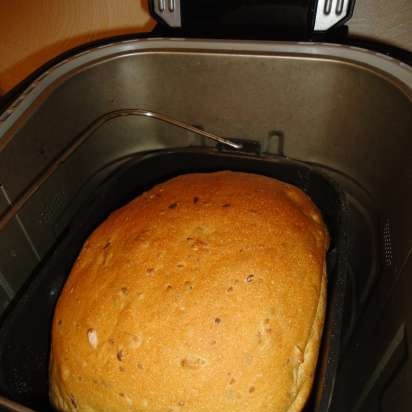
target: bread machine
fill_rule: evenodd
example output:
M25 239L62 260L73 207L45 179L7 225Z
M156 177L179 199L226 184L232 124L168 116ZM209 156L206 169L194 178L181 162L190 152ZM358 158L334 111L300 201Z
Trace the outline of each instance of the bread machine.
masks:
M0 409L14 411L51 410L47 403L47 363L50 319L59 291L84 238L112 210L159 181L188 171L243 170L270 175L296 184L310 194L323 212L333 239L328 259L330 281L327 320L315 388L305 410L318 412L409 411L412 406L410 387L412 368L408 335L412 327L412 311L408 296L412 266L412 222L409 212L412 206L412 79L411 54L403 50L350 37L344 24L352 13L354 1L235 1L164 1L151 1L151 10L159 23L153 33L117 38L84 46L62 56L40 69L3 99L0 114L0 301L3 313L0 328ZM182 126L138 114L143 109L179 121ZM203 131L227 138L235 147L208 138Z

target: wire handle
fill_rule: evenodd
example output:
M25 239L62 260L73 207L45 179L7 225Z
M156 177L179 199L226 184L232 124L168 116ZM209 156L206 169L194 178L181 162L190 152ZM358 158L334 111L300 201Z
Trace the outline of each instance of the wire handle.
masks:
M86 127L60 155L54 162L49 165L46 169L18 199L15 203L11 205L7 210L0 218L0 230L3 230L7 224L11 221L30 199L40 188L43 184L58 168L62 164L100 127L105 123L117 117L130 116L142 116L158 120L189 131L215 141L235 149L241 149L243 145L231 141L215 134L205 131L185 123L165 114L140 108L132 108L130 109L122 109L110 112L103 115L98 118Z

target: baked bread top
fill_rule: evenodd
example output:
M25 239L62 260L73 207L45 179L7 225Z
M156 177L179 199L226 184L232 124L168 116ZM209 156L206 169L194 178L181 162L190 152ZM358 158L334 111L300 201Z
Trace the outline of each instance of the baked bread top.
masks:
M300 189L268 177L237 172L183 175L154 187L111 215L87 240L74 266L58 301L53 322L50 368L50 398L60 411L115 412L133 411L162 412L293 412L301 410L310 390L316 365L326 303L325 255L328 245L328 234L318 209Z

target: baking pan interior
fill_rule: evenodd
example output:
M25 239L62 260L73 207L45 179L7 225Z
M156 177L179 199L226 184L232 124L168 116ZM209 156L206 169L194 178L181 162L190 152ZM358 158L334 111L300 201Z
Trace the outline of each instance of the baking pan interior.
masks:
M50 255L80 208L112 173L133 156L136 160L145 153L161 149L175 150L191 147L214 151L214 145L193 135L152 120L111 115L126 108L141 107L161 112L227 137L253 140L257 144L255 154L260 159L297 159L331 177L344 190L346 199L347 276L343 334L334 394L329 409L334 412L409 412L412 408L410 385L412 374L410 331L412 327L410 292L412 284L412 82L398 77L398 72L406 68L384 56L348 47L317 44L241 42L150 39L116 44L88 51L81 56L64 62L33 85L32 94L37 94L0 139L0 214L5 211L62 152L93 122L102 117L109 118L50 178L0 233L0 276L9 283L7 303L28 281L46 256ZM19 397L24 398L24 387L22 383Z
M6 312L0 330L0 391L11 398L39 411L51 410L48 401L48 363L52 314L57 298L74 261L85 239L96 226L111 212L155 184L177 175L192 172L208 172L220 170L238 170L268 175L298 186L310 196L320 209L330 232L331 244L328 256L328 286L329 292L326 324L315 388L312 398L306 410L326 412L336 376L342 329L344 298L346 260L344 239L345 235L346 209L344 194L330 178L309 166L281 158L269 160L221 153L205 149L194 151L161 151L138 158L132 158L108 176L82 205L76 207L74 217L49 253L43 260L31 281Z

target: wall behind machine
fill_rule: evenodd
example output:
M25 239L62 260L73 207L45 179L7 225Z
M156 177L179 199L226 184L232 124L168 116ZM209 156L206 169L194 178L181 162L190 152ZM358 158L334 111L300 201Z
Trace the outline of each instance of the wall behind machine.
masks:
M59 54L81 44L103 38L122 34L149 31L155 26L148 12L147 0L39 0L35 1L17 0L9 1L0 1L0 85L0 95L9 90L37 68ZM354 14L349 24L350 30L355 35L385 42L412 51L412 0L357 0Z
M148 12L147 0L40 0L34 1L18 0L8 1L0 1L0 95L9 90L38 67L62 52L84 43L103 38L122 34L149 31L155 26ZM412 0L357 0L354 15L349 23L350 31L355 35L385 42L412 51Z

